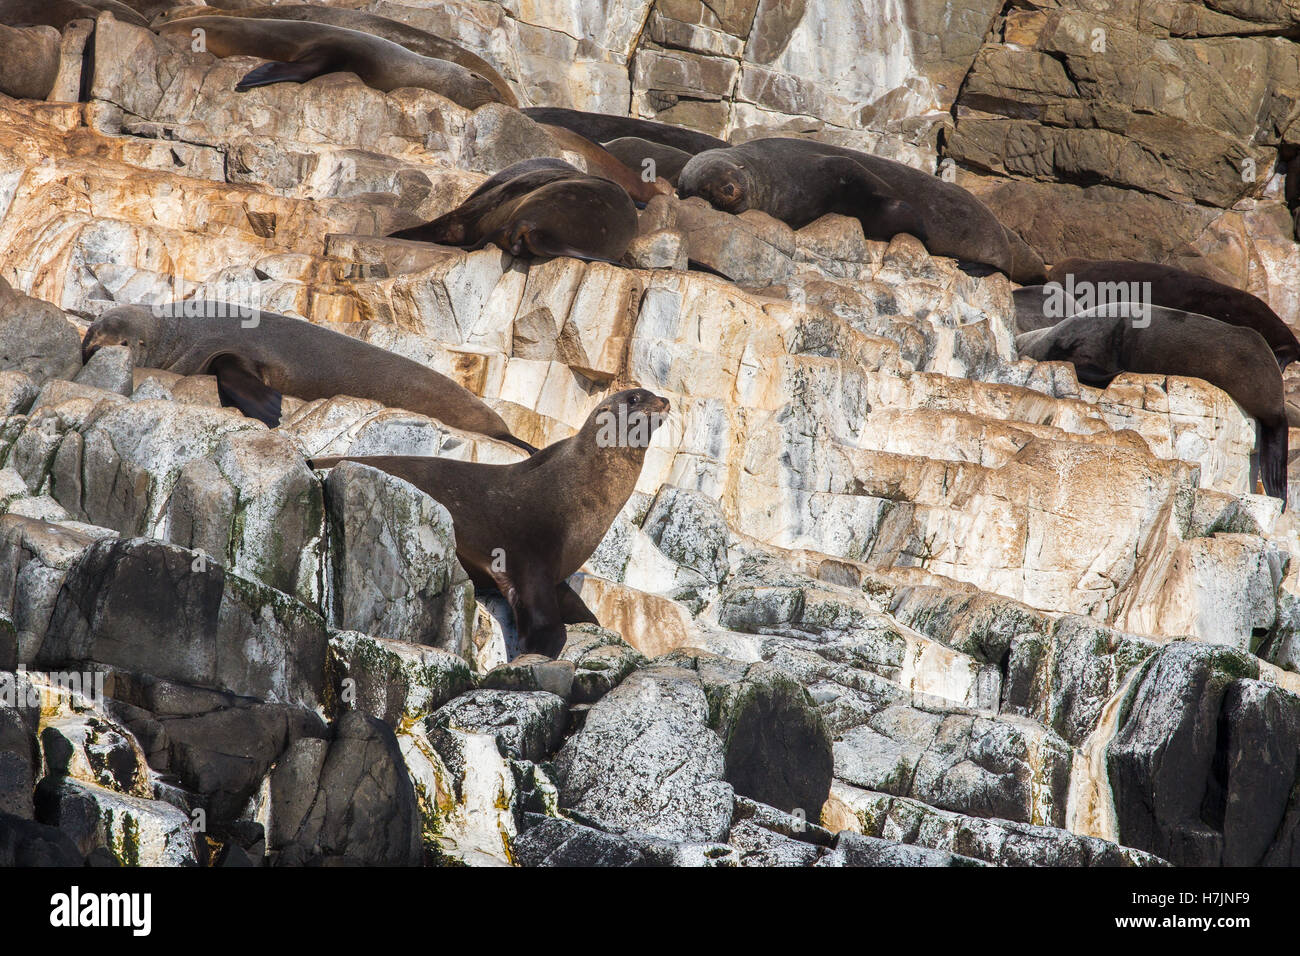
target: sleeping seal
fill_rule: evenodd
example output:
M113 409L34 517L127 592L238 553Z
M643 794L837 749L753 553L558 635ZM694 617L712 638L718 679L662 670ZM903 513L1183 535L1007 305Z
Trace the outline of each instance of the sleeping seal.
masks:
M350 29L306 21L256 19L222 16L184 18L158 27L161 36L183 37L188 43L201 37L205 50L219 57L246 55L272 61L249 72L236 85L237 92L282 82L302 83L327 73L352 72L368 86L386 93L404 87L429 89L470 110L502 98L487 79L455 63L417 54L392 41Z
M1023 240L1006 229L983 203L961 187L897 162L840 147L800 139L768 138L699 153L684 166L677 180L680 197L700 196L719 209L736 214L756 208L798 229L830 212L858 218L868 239L886 241L901 231L918 237L932 254L991 267L1024 284L1043 280L1043 264Z
M257 313L257 325L245 327L236 307L225 303L188 301L155 308L136 304L107 310L86 331L82 348L85 362L99 347L122 345L130 348L134 364L184 375L215 374L222 403L275 428L280 423L282 394L309 401L343 395L370 399L435 418L449 426L482 434L532 452L537 449L512 435L506 423L479 398L454 381L417 362L303 320L264 311Z
M1151 305L1148 325L1137 328L1120 303L1078 314L1055 325L1019 335L1015 341L1021 356L1041 361L1063 361L1073 363L1079 382L1102 389L1123 372L1185 376L1201 379L1223 390L1258 422L1260 470L1267 494L1282 499L1285 509L1287 494L1288 427L1281 372L1266 341L1256 330L1228 324L1203 315Z

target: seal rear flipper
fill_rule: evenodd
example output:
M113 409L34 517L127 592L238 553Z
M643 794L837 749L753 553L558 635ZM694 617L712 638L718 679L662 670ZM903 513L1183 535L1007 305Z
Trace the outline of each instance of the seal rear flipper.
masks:
M249 361L239 355L227 354L216 357L208 364L207 372L216 376L220 401L223 407L235 407L248 417L258 419L271 428L278 427L281 416L282 394L265 383Z
M512 435L495 436L500 440L526 451L530 455L536 454L540 449Z
M253 88L285 82L302 83L331 71L328 55L317 52L305 54L292 62L271 61L256 68L241 78L235 87L235 92L243 92Z
M1288 440L1288 427L1284 419L1281 423L1274 425L1264 425L1261 421L1260 462L1261 475L1267 495L1282 499L1284 512L1286 507L1288 486L1287 475Z

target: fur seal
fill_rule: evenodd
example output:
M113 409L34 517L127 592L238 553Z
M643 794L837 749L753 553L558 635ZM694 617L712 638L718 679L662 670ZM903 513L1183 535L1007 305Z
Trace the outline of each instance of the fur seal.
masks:
M655 173L675 187L681 170L692 157L692 153L643 138L627 136L620 137L605 143L604 149L634 171L644 170L646 160L653 161Z
M600 623L566 582L590 557L634 490L651 437L669 408L668 400L640 388L615 392L599 404L576 435L550 445L527 460L502 466L426 457L330 457L311 460L312 468L329 468L343 461L357 461L404 479L440 502L452 516L458 557L477 587L497 587L513 609L523 651L555 657L564 647L567 623Z
M1260 470L1267 494L1282 499L1285 509L1287 494L1288 427L1282 376L1268 343L1253 329L1228 324L1208 316L1152 305L1147 327L1136 327L1121 302L1077 314L1055 325L1019 335L1015 340L1020 355L1042 361L1065 361L1074 364L1079 382L1102 389L1122 372L1172 375L1199 378L1223 390L1259 423Z
M673 193L673 185L665 179L657 177L649 181L645 180L641 174L639 165L633 169L600 145L566 128L547 124L539 124L562 149L582 155L589 175L598 176L616 183L624 189L634 202L644 205L657 195Z
M168 2L166 13L154 21L155 26L201 16L220 16L314 22L355 30L396 43L417 54L454 63L488 80L500 95L500 102L512 106L518 106L517 97L506 81L488 61L467 49L447 39L389 18L360 10L302 3L229 9L202 6L176 7Z
M1042 264L1023 241L1016 242L988 208L965 189L905 165L865 153L811 141L778 137L753 140L737 146L699 153L686 164L677 179L680 197L700 196L720 210L736 213L758 208L797 229L830 212L858 218L868 239L887 240L899 232L907 232L920 239L931 253L995 268L1018 282L1042 281Z
M556 107L529 107L522 109L523 113L539 123L564 127L595 142L603 143L621 137L634 136L669 146L694 154L710 149L725 148L729 145L724 141L704 133L672 125L631 117L610 115Z
M116 0L42 0L0 0L0 23L12 27L51 26L61 32L72 20L83 19L93 20L102 12L111 12L119 22L147 27L146 19L130 7Z
M0 24L0 93L19 99L45 100L49 94L57 78L61 57L61 34L51 26L22 27L14 28Z
M105 311L86 331L82 346L84 362L101 346L127 345L135 365L161 369L183 375L215 374L222 403L275 428L280 422L282 395L287 394L307 401L343 395L370 399L433 417L450 426L486 435L533 453L537 449L512 435L506 423L479 398L452 380L419 363L304 320L263 311L255 314L257 324L246 327L237 306L223 303L191 300L157 308L130 304Z
M1282 368L1300 358L1300 341L1283 320L1264 302L1252 294L1182 269L1152 262L1070 258L1053 265L1047 279L1064 287L1086 283L1095 288L1110 283L1149 283L1150 303L1168 308L1202 314L1229 324L1253 329L1264 337ZM1099 299L1091 305L1104 304Z
M366 85L386 93L406 86L431 90L470 110L500 99L500 95L488 80L455 63L417 54L394 42L354 30L314 22L215 16L181 19L158 27L159 35L182 37L189 43L195 30L202 30L206 51L220 57L248 55L272 61L247 73L236 86L236 92L282 82L301 83L332 72L354 72Z
M540 158L517 163L489 178L456 209L424 225L393 233L392 237L476 249L492 243L515 256L566 256L592 261L619 262L636 234L638 222L635 205L622 187L606 179L584 174L560 159Z

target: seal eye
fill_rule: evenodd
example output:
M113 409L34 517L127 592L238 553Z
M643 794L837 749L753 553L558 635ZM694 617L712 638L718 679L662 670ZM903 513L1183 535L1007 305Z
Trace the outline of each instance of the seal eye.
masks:
M634 405L638 404L639 400L639 395L634 394L629 397L629 404Z

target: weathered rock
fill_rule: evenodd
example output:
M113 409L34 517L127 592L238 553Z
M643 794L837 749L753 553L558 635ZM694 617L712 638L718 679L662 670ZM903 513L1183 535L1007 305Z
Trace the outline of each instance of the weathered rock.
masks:
M440 647L454 654L468 654L472 621L472 586L456 557L452 522L445 508L409 483L368 466L346 462L332 470L325 484L333 548L336 625L391 640L402 640Z
M569 694L570 701L575 704L593 703L616 686L631 673L646 662L645 657L629 645L616 633L589 623L568 626L568 638L558 660L573 663L573 680Z
M831 787L832 772L832 738L810 695L803 686L787 674L763 661L745 665L710 654L679 652L656 660L657 665L679 666L697 673L710 703L709 723L722 740L726 756L725 780L733 785L737 793L785 811L801 811L805 819L817 819Z
M321 863L329 865L415 865L420 859L420 825L415 793L394 734L383 722L353 711L339 718L332 740L300 739L270 775L270 813L272 824L268 832L268 848L278 851L278 865Z
M80 341L75 328L69 323L61 310L47 302L24 294L4 283L0 288L0 314L3 318L0 346L0 368L20 371L39 382L49 378L70 379L81 370Z
M170 758L168 768L188 790L198 794L209 819L215 823L232 820L242 812L274 763L286 749L301 737L324 738L327 732L323 723L313 712L280 704L254 704L249 706L229 708L195 716L164 719L161 723L169 744Z
M77 867L82 865L84 856L70 837L60 829L6 813L0 813L0 867Z
M723 781L725 758L721 742L708 725L708 702L698 680L688 672L666 667L637 671L593 706L582 729L563 746L555 761L562 805L581 818L617 832L631 830L671 840L690 841L724 840L729 827L734 796L731 786Z
M1183 865L1284 863L1293 858L1295 819L1290 796L1296 785L1295 753L1300 749L1300 697L1257 680L1259 665L1247 655L1211 646L1174 642L1147 661L1124 703L1117 731L1106 753L1120 837L1124 842Z
M122 346L110 346L97 349L85 366L76 374L75 381L79 384L90 386L130 397L134 389L133 365L129 348Z
M177 866L196 865L201 861L199 844L189 816L167 803L128 796L67 777L47 777L38 785L35 798L37 819L69 835L83 856L98 848L106 848L122 865L159 866Z
M544 692L517 692L485 689L470 692L447 703L429 718L429 730L436 738L438 730L447 729L470 733L494 735L503 755L519 760L539 761L547 758L560 743L568 722L568 710L564 698Z
M61 587L37 661L53 668L66 662L87 661L259 699L316 708L324 692L327 640L324 624L317 614L288 596L230 573L194 552L148 539L104 540L89 547L71 567Z
M390 641L351 631L334 631L330 637L332 673L336 696L341 705L380 719L394 728L422 719L470 688L474 682L469 666L463 659L445 651L400 641Z

